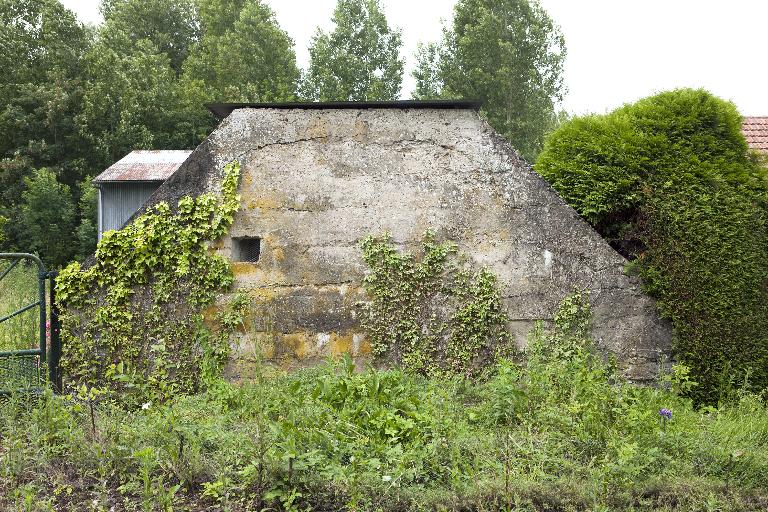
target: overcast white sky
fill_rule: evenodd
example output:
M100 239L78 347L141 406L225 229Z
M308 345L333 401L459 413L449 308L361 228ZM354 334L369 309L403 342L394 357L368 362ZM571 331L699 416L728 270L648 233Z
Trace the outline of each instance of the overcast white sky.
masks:
M726 2L713 0L541 0L541 4L561 27L565 36L568 53L565 78L568 91L563 107L571 113L603 112L658 91L684 86L703 87L724 98L732 100L744 115L768 115L768 28L768 0L730 0ZM407 66L403 97L408 98L414 85L410 72L414 63L413 54L419 41L437 40L441 33L441 19L450 20L455 0L381 0L391 25L402 29ZM276 13L279 23L295 41L299 66L306 66L308 58L307 46L318 25L328 29L335 0L266 0ZM83 22L99 23L98 0L62 0L65 5L76 12Z

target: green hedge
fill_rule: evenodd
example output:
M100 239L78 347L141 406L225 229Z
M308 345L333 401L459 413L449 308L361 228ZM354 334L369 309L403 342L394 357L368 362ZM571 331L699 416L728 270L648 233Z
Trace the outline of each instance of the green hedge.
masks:
M750 387L762 388L768 385L768 254L767 208L768 174L749 150L740 130L741 118L734 105L703 90L681 89L652 96L603 115L585 116L566 123L551 135L535 169L618 250L633 262L631 266L642 278L648 292L657 297L662 313L673 320L677 357L691 366L700 385L693 393L699 402L713 402L723 397L719 395L747 382Z

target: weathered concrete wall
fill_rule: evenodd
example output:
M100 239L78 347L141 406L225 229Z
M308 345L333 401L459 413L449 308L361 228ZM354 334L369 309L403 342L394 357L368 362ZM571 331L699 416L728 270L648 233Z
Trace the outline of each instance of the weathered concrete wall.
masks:
M288 365L307 364L328 354L348 351L361 358L370 351L355 317L354 304L365 297L359 283L365 270L358 242L367 235L391 231L394 241L406 249L416 249L428 227L436 230L440 239L452 240L479 265L485 265L498 276L516 340L522 345L535 320L550 318L561 299L578 287L590 288L595 319L595 336L600 346L614 353L628 377L645 381L656 373L661 355L669 353L670 327L658 319L654 302L640 292L638 281L623 274L626 262L547 185L473 110L406 109L334 110L239 109L233 112L150 201L215 190L223 166L235 158L242 163L241 207L229 234L215 248L229 257L234 237L261 236L261 257L258 263L235 263L236 288L252 295L254 307L235 350L234 376L247 371L247 360L261 357Z

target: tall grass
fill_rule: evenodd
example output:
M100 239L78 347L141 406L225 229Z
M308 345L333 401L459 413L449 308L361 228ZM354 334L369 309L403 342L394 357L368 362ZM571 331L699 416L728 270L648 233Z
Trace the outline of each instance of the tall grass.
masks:
M0 281L0 318L12 313L25 306L38 301L38 271L36 266L21 262ZM0 351L35 348L39 346L40 325L38 308L33 308L0 324ZM0 259L0 275L10 266L11 261Z
M588 338L588 306L578 296L570 299L553 332L534 331L525 364L503 360L478 381L452 377L428 379L399 370L358 369L349 359L285 375L265 368L249 383L237 386L222 382L196 396L179 396L165 404L147 403L137 408L126 407L108 389L81 389L68 398L44 396L36 407L12 402L0 409L0 510L274 511L409 511L413 510L500 511L755 511L768 509L768 410L762 396L744 393L717 407L698 410L681 393L694 384L680 367L657 388L639 388L621 381L612 367L595 354Z

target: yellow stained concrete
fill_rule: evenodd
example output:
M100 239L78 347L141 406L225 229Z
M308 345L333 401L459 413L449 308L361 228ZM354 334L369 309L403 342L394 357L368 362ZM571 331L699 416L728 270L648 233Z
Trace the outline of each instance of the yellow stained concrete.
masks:
M242 200L244 205L246 205L247 209L251 209L270 210L279 209L283 207L283 203L279 201L272 197L265 197L261 197L249 198L243 198Z

